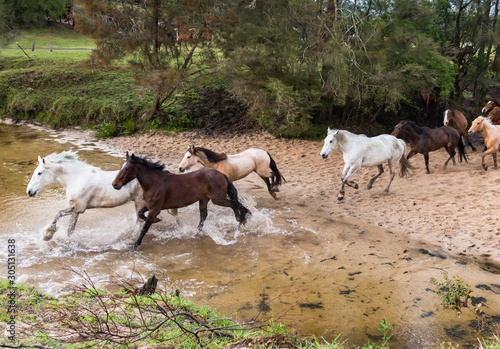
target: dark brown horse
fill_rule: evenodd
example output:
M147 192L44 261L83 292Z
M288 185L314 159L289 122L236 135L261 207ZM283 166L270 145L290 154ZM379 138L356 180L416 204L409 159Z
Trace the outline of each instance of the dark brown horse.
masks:
M238 201L238 192L227 176L213 169L204 168L185 174L173 174L165 170L163 165L159 163L154 163L133 154L129 156L127 151L127 160L112 183L113 187L118 190L136 177L143 190L147 209L149 213L140 235L133 248L137 248L141 243L143 238L159 213L164 209L174 209L184 207L199 201L200 216L199 229L201 229L207 216L207 205L210 200L217 205L232 208L239 224L244 224L250 211Z
M470 146L473 151L477 150L471 143L468 137L468 123L463 113L453 108L449 108L444 111L444 117L443 122L444 126L449 126L453 128L458 131L460 135L464 138L465 144Z
M439 117L438 112L439 108L440 94L441 88L437 86L433 86L430 91L426 88L422 89L421 94L422 98L425 103L425 110L429 124L435 127L439 127Z
M392 135L398 138L404 139L408 137L410 141L410 145L411 149L407 156L408 159L416 154L420 153L424 155L425 162L427 173L430 173L428 164L429 162L429 152L437 150L444 147L450 156L443 165L446 166L450 160L453 160L453 164L456 165L454 156L456 155L455 149L458 145L460 160L461 161L462 157L467 161L463 142L459 133L454 129L448 126L443 126L439 128L433 129L426 127L420 127L413 122L408 120L405 120L398 123L391 134Z

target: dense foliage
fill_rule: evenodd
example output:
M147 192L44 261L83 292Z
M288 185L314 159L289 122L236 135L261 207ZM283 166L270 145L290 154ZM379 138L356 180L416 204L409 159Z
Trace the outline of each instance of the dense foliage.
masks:
M113 62L127 62L136 84L150 98L134 118L157 124L168 118L172 109L186 104L195 90L208 81L214 81L243 102L249 113L261 126L281 135L296 136L311 135L315 125L333 125L373 134L389 131L400 119L412 119L420 124L429 124L420 91L438 86L441 92L440 107L452 106L463 110L469 119L476 117L487 98L498 98L500 63L500 33L497 23L500 0L211 0L207 1L193 0L77 0L73 9L76 19L76 30L94 39L97 45L86 67L94 69L99 65L113 67ZM32 17L25 15L18 17L11 0L0 0L0 24L6 26ZM48 5L62 7L61 0L49 0L39 12L49 13ZM16 2L16 9L27 2L38 3L34 0ZM185 126L199 124L189 119Z

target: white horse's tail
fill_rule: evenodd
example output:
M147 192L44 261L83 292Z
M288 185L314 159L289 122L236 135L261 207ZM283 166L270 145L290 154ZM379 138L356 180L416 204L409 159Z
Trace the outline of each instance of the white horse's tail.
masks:
M405 151L406 145L405 141L401 139L397 139L397 140L402 146L402 154L399 161L400 163L400 177L402 177L410 175L410 170L414 170L415 169L410 163L407 159L405 155Z

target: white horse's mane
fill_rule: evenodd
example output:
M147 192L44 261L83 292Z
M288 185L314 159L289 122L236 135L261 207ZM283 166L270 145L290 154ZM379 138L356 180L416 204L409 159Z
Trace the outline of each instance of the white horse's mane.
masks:
M46 163L79 163L86 164L85 162L78 159L78 155L77 152L73 151L64 151L60 153L53 153L45 157L44 159Z
M365 137L367 138L368 137L364 134L355 134L349 131L345 130L336 129L332 129L328 128L328 135L333 134L331 133L336 133L340 132L350 134L354 136L358 136Z

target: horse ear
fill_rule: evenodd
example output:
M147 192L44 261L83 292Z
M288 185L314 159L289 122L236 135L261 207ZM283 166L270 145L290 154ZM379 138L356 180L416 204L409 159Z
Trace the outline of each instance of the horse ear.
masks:
M127 150L126 153L126 158L129 158L129 154Z
M135 159L135 155L133 154L131 154L130 159L133 161Z
M38 160L39 164L45 163L44 162L44 160L39 156L38 155Z

